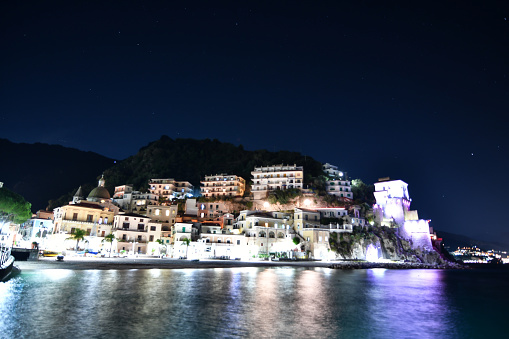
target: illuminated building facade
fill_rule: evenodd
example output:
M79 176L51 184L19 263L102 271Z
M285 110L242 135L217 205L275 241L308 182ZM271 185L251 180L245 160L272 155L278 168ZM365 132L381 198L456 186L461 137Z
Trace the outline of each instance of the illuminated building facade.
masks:
M206 176L201 183L201 195L208 198L211 197L243 197L245 190L245 180L241 177L235 175L221 174Z
M263 199L267 197L269 192L280 189L283 190L296 188L297 189L303 189L303 185L304 171L302 166L290 165L284 165L276 165L264 167L257 167L251 172L252 176L252 193L255 200Z
M117 252L124 251L133 254L147 254L149 244L152 243L154 247L156 242L160 237L161 233L161 223L153 222L147 217L139 214L127 213L114 216L113 234L117 240L116 245Z
M329 195L333 195L337 196L341 198L353 199L353 195L351 185L351 181L348 180L346 173L339 171L337 166L327 163L323 165L323 171L327 174L326 185L326 190Z
M401 180L391 180L387 177L379 180L375 185L375 191L374 193L376 201L374 208L375 223L378 225L398 228L398 233L403 237L411 241L414 247L419 247L427 249L432 249L431 238L429 223L430 220L423 220L418 218L418 214L416 210L410 210L410 206L411 200L408 193L408 184Z
M173 179L149 179L149 191L150 193L166 199L168 200L179 199L193 196L193 191L194 187L190 182L186 181L177 181Z

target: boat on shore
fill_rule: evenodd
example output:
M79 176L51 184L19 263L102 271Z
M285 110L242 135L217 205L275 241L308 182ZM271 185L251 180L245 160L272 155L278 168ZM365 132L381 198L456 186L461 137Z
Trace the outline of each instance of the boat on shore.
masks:
M11 254L11 247L6 245L2 243L0 243L0 281L7 279L10 275L13 269L14 263L14 258Z

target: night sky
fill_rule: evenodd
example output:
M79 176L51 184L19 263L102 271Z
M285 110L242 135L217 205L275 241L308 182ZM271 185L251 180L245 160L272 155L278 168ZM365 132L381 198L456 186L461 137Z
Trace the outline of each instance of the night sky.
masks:
M0 4L0 136L15 142L59 144L122 159L136 153L139 148L165 134L173 138L209 138L244 146L248 150L262 149L299 151L322 162L334 163L351 176L369 183L386 176L407 181L414 208L437 229L509 242L507 223L509 156L507 117L509 106L509 7L505 1L420 2L318 1L217 2L175 1L170 4L147 1L90 2L4 1Z

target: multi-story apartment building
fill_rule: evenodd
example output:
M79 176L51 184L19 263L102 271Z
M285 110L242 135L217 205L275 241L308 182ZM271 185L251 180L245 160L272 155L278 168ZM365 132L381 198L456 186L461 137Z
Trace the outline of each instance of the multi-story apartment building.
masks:
M201 195L208 198L212 197L243 197L245 190L245 180L241 177L235 175L221 174L217 174L215 175L205 176L205 179L201 183Z
M148 217L138 214L128 213L116 215L114 218L113 232L117 241L117 251L119 252L123 250L128 252L140 254L148 254L147 248L149 243L153 243L160 238L161 232L161 223L153 222Z
M76 229L80 229L86 232L86 248L93 251L99 251L103 246L102 242L104 236L110 234L112 229L113 219L115 212L107 207L103 207L100 203L80 201L80 202L59 207L54 209L54 229L53 233L46 242L46 248L52 248L62 250L74 248L75 241L68 240L70 234L74 234Z
M329 195L333 195L337 196L341 198L353 199L353 194L352 190L351 183L349 180L341 179L331 179L329 178L326 182L326 190Z
M349 181L345 172L339 171L337 166L327 163L323 165L323 171L327 174L326 185L326 190L329 195L333 195L337 196L341 198L353 199L353 195L351 185L351 181Z
M131 185L120 185L122 186L117 186L115 187L114 194L112 198L112 201L116 204L122 209L126 211L132 211L132 204L133 186Z
M151 218L152 221L160 223L163 231L170 231L172 226L175 224L177 216L178 209L177 205L161 205L157 206L149 206L147 209L147 217Z
M54 222L54 233L72 234L77 228L84 230L88 235L95 236L99 236L103 237L110 233L111 227L113 222L114 212L95 203L87 202L81 202L77 204L70 204L55 209L54 212L55 217Z
M338 170L338 167L334 165L328 164L330 163L324 163L322 167L324 172L330 177L343 177L344 175L344 173Z
M192 197L194 187L190 182L186 181L177 181L174 179L149 179L149 192L164 198L168 200L172 200L176 198L180 199L187 197Z
M253 184L252 187L253 198L257 200L266 198L269 192L279 189L283 190L295 188L302 189L303 185L304 171L302 166L290 165L284 165L276 165L264 167L255 167L254 171L251 172Z

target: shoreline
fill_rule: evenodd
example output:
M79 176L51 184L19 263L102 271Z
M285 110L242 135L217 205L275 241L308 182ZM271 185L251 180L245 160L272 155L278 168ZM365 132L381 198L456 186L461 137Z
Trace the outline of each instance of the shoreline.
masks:
M195 269L228 268L270 267L289 268L320 268L341 269L345 270L354 269L370 269L374 268L397 269L462 269L465 267L452 265L444 266L415 263L381 262L363 262L341 261L324 262L320 261L249 261L206 259L195 261L165 258L161 259L157 258L113 258L75 257L65 258L64 261L58 261L54 258L41 258L36 261L17 261L13 264L23 271L32 271L52 269L91 270L118 270L141 269Z

